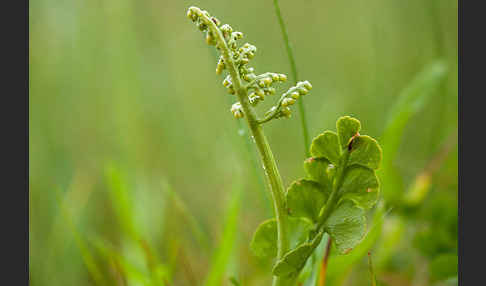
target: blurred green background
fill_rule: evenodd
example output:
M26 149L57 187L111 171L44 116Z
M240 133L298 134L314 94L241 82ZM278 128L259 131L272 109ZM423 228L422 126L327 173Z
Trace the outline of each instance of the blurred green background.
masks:
M199 6L245 34L244 40L256 45L259 51L252 63L258 73L269 71L289 74L289 63L271 0L220 1L94 0L76 1L39 0L30 2L29 103L29 203L30 285L229 285L232 276L243 285L269 285L271 265L256 258L249 252L249 241L258 223L273 215L261 167L243 121L236 121L229 110L236 98L227 94L221 83L223 78L214 74L217 52L205 44L204 37L185 15L189 5ZM380 139L385 153L382 175L383 212L376 211L367 228L375 231L374 239L345 257L330 256L327 285L370 285L366 252L371 252L377 278L382 285L457 285L457 139L458 97L457 0L290 1L280 2L301 77L313 83L313 91L304 99L311 138L328 129L334 130L336 118L343 115L356 116L362 123L362 133ZM304 148L298 112L296 107L292 118L274 121L264 127L286 185L303 175Z

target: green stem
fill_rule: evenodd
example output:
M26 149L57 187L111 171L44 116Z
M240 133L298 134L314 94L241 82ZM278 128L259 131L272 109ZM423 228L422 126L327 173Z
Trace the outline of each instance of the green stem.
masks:
M265 123L273 119L278 115L281 110L283 99L285 99L287 95L287 93L284 93L279 99L277 103L274 107L273 111L270 111L264 118L259 120L258 123L261 124Z
M318 231L322 227L334 209L337 204L339 197L338 192L342 185L345 171L349 157L350 152L346 149L341 159L334 178L332 189L329 199L327 201L323 211L318 219L318 224L316 228Z
M221 52L224 60L225 65L228 70L232 80L233 85L245 115L248 124L262 161L266 176L268 180L273 200L276 219L277 223L278 241L278 247L277 260L281 259L288 250L289 246L289 242L287 236L287 214L285 210L284 186L272 152L263 131L262 127L259 123L255 112L249 102L247 90L243 85L236 66L233 60L232 53L227 44L221 32L213 21L203 14L202 17L210 28L217 41L217 46ZM279 277L274 277L273 285L286 285L284 279Z
M375 286L377 285L376 276L374 270L372 261L371 254L372 253L368 252L368 261L369 269L371 280L371 286Z
M287 30L282 16L280 10L278 0L273 1L274 4L276 15L278 19L282 34L283 38L286 48L291 69L292 77L294 84L297 84L298 78L298 73L293 53L288 36ZM302 97L298 102L300 116L301 118L301 123L304 141L304 146L305 156L308 157L310 156L308 149L310 145L308 130L307 125L305 110Z

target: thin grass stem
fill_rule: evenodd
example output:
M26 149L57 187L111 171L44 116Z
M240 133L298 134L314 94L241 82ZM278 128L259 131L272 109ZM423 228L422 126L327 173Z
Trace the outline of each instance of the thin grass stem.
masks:
M296 65L295 58L293 54L292 48L288 37L288 33L286 28L285 23L281 14L279 5L278 0L273 0L276 16L277 16L281 30L289 61L291 69L293 84L297 84L298 78L298 71ZM303 136L304 142L304 153L306 158L310 156L309 153L308 148L310 145L309 135L304 104L302 99L298 101L298 105Z

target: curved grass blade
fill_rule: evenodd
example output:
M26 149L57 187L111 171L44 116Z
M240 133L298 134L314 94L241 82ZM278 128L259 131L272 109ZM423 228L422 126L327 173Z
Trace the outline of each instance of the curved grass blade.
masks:
M397 156L398 150L402 141L405 128L411 117L418 113L428 101L433 93L439 86L442 81L445 77L447 72L447 67L441 59L428 65L420 72L415 77L404 90L400 93L397 104L392 108L381 140L383 148L383 163L381 168L377 172L382 183L383 195L387 203L397 201L403 192L403 183L393 164Z
M76 245L80 252L84 264L95 284L103 286L105 285L109 285L106 279L102 273L103 272L100 267L96 264L93 253L91 251L88 247L86 241L77 229L70 212L68 208L65 204L61 199L61 195L59 191L57 191L56 198L60 208L61 214L73 237Z
M223 233L217 249L213 256L210 268L204 284L206 286L212 286L221 285L222 281L225 280L224 277L226 270L231 258L233 250L236 244L238 228L238 220L240 209L242 193L242 185L239 181L233 187L231 200L228 207L224 223Z
M278 0L274 0L273 3L274 3L275 11L279 24L288 56L289 62L291 69L293 84L297 84L298 78L298 71L296 65L295 59L290 42L288 36L287 27L286 29L285 23L281 14L279 5ZM306 116L303 100L301 98L298 102L300 116L304 142L304 153L306 158L310 156L308 150L308 146L310 146L310 141Z
M368 263L370 275L371 282L371 286L377 286L376 276L374 270L372 262L371 253L372 252L368 252Z
M200 246L205 252L207 254L209 254L210 248L209 238L207 234L203 229L203 228L199 222L189 210L187 206L178 194L172 189L171 185L165 182L165 187L164 189L172 202L179 212L185 219L187 221L192 232L195 236Z

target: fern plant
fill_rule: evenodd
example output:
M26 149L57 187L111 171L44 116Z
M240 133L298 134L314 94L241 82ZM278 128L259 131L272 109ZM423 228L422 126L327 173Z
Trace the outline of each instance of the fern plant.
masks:
M307 176L292 183L289 188L285 189L272 152L263 131L263 125L272 120L291 116L291 106L302 96L307 94L313 87L308 81L301 81L278 97L274 105L261 117L256 114L255 106L277 92L273 84L287 81L286 75L270 72L256 75L249 63L256 53L256 47L247 42L238 48L237 41L243 38L243 34L227 24L222 25L220 21L207 12L196 7L189 7L187 15L206 35L206 42L210 45L214 45L221 54L215 71L219 75L226 69L228 73L223 82L229 93L236 95L237 101L231 106L231 111L236 118L245 118L256 144L272 196L275 217L260 223L249 246L256 256L273 259L273 285L295 285L300 273L307 261L321 241L324 233L328 233L341 253L345 254L352 250L364 237L366 230L365 212L374 205L378 197L379 184L375 171L379 167L382 155L381 148L375 139L359 133L361 125L358 120L348 116L340 117L336 124L337 132L326 131L314 138L310 147L311 157L305 160L304 165Z

